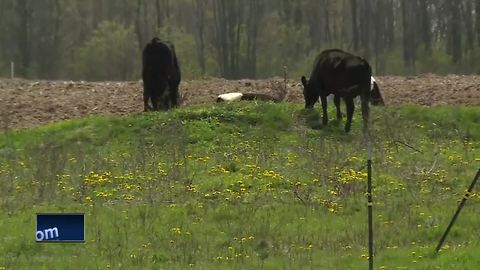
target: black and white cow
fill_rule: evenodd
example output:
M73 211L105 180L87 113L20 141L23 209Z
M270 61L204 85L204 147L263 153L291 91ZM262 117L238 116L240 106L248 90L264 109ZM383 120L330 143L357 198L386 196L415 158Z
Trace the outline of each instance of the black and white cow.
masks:
M345 127L346 132L350 131L354 108L354 98L360 95L363 120L368 120L369 108L369 103L371 96L371 87L372 73L370 65L365 59L337 49L322 51L317 57L312 72L308 81L303 75L301 79L304 88L303 93L305 101L305 108L311 109L320 97L323 115L322 120L324 125L328 124L327 105L327 97L330 93L334 95L334 102L337 109L337 119L341 120L342 116L340 109L340 100L342 97L346 104L347 112L347 121Z
M143 50L142 59L142 76L144 89L143 93L144 101L144 111L153 110L168 110L179 105L179 86L181 78L181 73L173 44L169 44L168 42L163 42L159 39L155 37L147 44Z

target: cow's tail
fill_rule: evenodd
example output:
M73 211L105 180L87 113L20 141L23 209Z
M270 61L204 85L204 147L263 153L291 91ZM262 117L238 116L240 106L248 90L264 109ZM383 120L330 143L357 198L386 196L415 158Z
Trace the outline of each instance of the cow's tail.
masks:
M362 99L367 99L369 102L371 94L370 93L371 87L372 69L370 65L365 59L361 58L363 62L361 74L362 74L362 79L360 83L360 92Z

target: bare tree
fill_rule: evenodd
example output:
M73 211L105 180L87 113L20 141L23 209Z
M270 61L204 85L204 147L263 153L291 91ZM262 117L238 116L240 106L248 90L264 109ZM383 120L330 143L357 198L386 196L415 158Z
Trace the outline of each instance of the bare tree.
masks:
M161 0L157 0L155 1L156 15L156 27L159 28L162 26L163 18L161 10Z
M429 4L429 0L419 0L418 3L418 10L420 22L420 30L421 42L425 49L427 53L431 52L432 43L431 30L432 32L431 20L428 9Z
M257 49L258 28L264 11L263 5L263 1L259 0L249 0L249 18L247 22L248 26L247 45L247 49L246 47L247 54L245 72L246 70L245 76L252 78L256 78Z
M205 52L205 41L204 39L206 10L207 4L206 6L206 1L202 1L192 0L192 5L194 8L195 13L194 16L195 25L196 25L195 37L197 53L197 58L201 71L202 76L206 73Z
M20 51L20 61L21 65L19 68L19 73L23 76L27 77L30 68L31 60L31 44L30 39L32 20L32 10L30 5L30 1L26 0L17 0L16 3L16 9L17 15L19 19L18 35L17 40L17 45Z
M352 21L352 33L353 49L354 51L358 51L359 47L359 31L357 19L357 0L350 0L351 5Z
M403 58L406 72L411 74L415 73L415 59L416 55L415 40L415 32L414 28L416 24L415 23L415 18L411 15L413 10L414 10L412 2L408 1L403 1L401 4L403 32Z
M477 44L480 48L480 0L475 0L475 14L476 16L475 20L475 24L477 39Z
M137 38L139 49L142 50L144 45L145 45L147 39L146 36L144 29L144 25L142 25L142 19L141 21L142 16L142 12L144 3L143 0L137 0L136 12L135 23L135 31Z
M459 63L462 59L462 34L461 27L460 8L461 2L451 1L447 1L448 8L449 12L448 16L449 34L448 40L450 51L451 56L452 54L452 61L455 63Z
M215 26L215 43L217 51L217 58L219 61L222 76L229 79L238 78L239 74L239 57L240 41L241 21L243 14L243 2L236 0L229 1L215 0L213 2L213 10Z
M466 40L465 49L469 51L473 49L474 45L474 31L473 26L474 28L473 19L473 2L470 0L465 0L461 6L461 12L462 16L460 17L464 18L463 25L464 25Z

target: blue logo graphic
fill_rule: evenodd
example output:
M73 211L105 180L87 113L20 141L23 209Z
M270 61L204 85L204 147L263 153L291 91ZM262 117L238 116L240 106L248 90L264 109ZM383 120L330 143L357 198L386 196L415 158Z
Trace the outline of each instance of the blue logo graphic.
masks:
M37 214L36 219L36 242L85 242L85 237L84 214L51 214Z

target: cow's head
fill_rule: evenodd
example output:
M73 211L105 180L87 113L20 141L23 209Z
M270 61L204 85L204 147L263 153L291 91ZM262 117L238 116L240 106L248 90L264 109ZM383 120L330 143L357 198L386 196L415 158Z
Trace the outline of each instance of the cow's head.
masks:
M307 109L311 109L318 100L319 96L316 90L313 86L311 82L311 80L307 80L305 76L302 76L301 79L304 89L303 88L303 93L305 101L305 108Z

